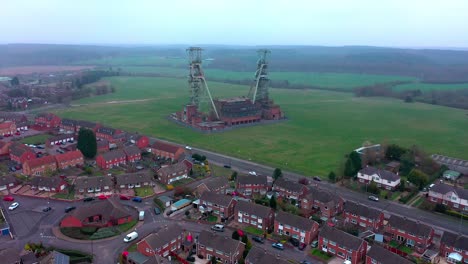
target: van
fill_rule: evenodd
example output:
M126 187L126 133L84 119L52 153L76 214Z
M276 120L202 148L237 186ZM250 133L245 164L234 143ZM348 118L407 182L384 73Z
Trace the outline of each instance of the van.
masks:
M434 184L430 184L428 189L430 189L436 185Z
M145 212L144 211L140 211L139 214L139 221L143 221L145 216Z
M122 240L127 243L128 242L130 242L136 239L137 237L138 239L138 233L136 232L132 232L130 233L126 236L124 236L126 237Z

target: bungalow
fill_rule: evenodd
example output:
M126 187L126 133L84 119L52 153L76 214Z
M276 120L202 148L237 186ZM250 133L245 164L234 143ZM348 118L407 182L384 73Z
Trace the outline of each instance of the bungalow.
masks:
M288 213L280 211L278 211L275 217L274 224L274 232L279 235L285 235L294 238L298 240L302 243L309 244L317 237L319 227L318 223L310 219Z
M57 162L54 156L45 156L43 157L26 161L23 165L23 174L30 176L40 176L45 174L48 172L55 172L57 169Z
M222 219L227 219L231 218L234 214L234 209L236 201L230 196L208 192L204 192L200 198L200 203L199 209L202 213L207 212L211 212L215 215L219 216Z
M100 154L96 159L96 162L98 166L102 169L107 169L112 168L116 166L118 166L122 164L125 165L126 163L126 155L124 151L122 150L115 150Z
M28 182L31 187L31 189L40 191L51 192L57 192L55 193L66 191L66 186L67 188L68 183L61 178L59 177L45 177L37 176L39 177L34 177Z
M56 145L58 145L64 143L64 144L70 141L74 141L75 139L75 135L73 134L61 134L47 139L46 142L46 146L49 147Z
M279 264L290 264L290 262L286 259L288 258L281 257L278 253L278 255L270 253L265 249L263 249L259 247L252 247L245 259L245 264L268 264L272 263Z
M159 169L157 172L158 179L161 183L166 184L170 184L181 179L188 178L188 175L189 171L185 163L184 162L180 162L175 164L166 166Z
M0 123L0 136L3 136L7 134L10 135L14 134L17 131L15 123L10 121L6 121L2 123Z
M468 211L468 190L462 188L454 187L454 186L442 183L436 183L429 191L428 195L427 200L433 203L443 204L446 206L459 211Z
M135 219L137 219L137 211L132 208L127 207L123 205L115 198L112 197L105 200L101 200L90 204L79 207L63 218L60 224L60 227L84 227L88 226L103 227L107 227L119 225L130 222Z
M84 157L80 150L73 150L75 151L71 151L61 154L55 155L55 156L58 166L59 169L65 169L71 167L78 166L82 166L84 163Z
M364 260L366 255L367 247L367 242L361 239L350 234L326 225L320 230L318 242L319 243L318 248L323 252L332 254L338 257L349 261L353 264L357 264Z
M156 141L150 148L152 153L156 156L172 160L172 161L176 160L180 160L179 159L184 152L184 149L175 145L174 145L160 141Z
M401 264L413 264L413 262L409 261L409 260L391 252L388 250L382 247L375 245L373 245L367 253L365 264L397 264L395 263Z
M2 175L4 176L0 176L0 191L1 191L13 188L18 185L18 179L12 175Z
M17 142L14 143L10 145L10 159L15 162L19 164L23 164L26 161L36 159L36 155L31 149L31 148Z
M98 127L96 131L96 138L99 139L103 139L107 140L112 143L114 143L118 141L117 139L120 134L125 133L121 130L108 127Z
M348 223L356 225L367 230L371 230L376 231L384 227L384 214L382 211L369 207L366 205L361 204L350 201L346 201L348 202L344 206L344 213L345 223Z
M414 247L418 253L422 254L432 243L433 238L434 234L434 229L427 225L423 224L418 221L411 220L404 217L394 216L396 215L391 215L385 228L384 238L388 241L392 240L396 240L398 242L405 243L406 246L410 247Z
M122 189L129 189L141 187L146 186L152 186L154 185L153 178L151 175L147 174L122 174L120 175L116 175L115 178L117 188Z
M277 192L279 197L294 200L296 200L298 203L301 198L307 194L307 188L305 185L295 182L281 178L277 180L276 180L273 185L273 191Z
M141 160L141 150L136 146L127 146L129 147L125 147L123 150L126 155L127 162L133 163L134 162Z
M309 215L319 209L322 217L331 218L343 211L343 207L344 201L339 195L331 193L331 192L326 190L315 188L309 188L307 193L300 201L300 207L304 215Z
M77 177L74 184L75 185L75 189L78 193L82 194L87 193L109 192L114 189L113 187L114 185L112 177L106 176L95 176L91 177L85 176L80 176L82 177Z
M194 192L197 196L201 196L204 192L211 192L219 194L227 194L228 190L230 189L230 185L228 179L225 177L212 177L198 185L195 189Z
M250 196L253 194L258 194L265 195L268 190L269 192L270 186L268 183L267 177L263 175L253 176L247 176L241 175L237 177L236 182L236 190L240 193L246 196Z
M440 241L440 248L439 252L442 257L446 259L448 263L468 263L468 237L460 234L456 234L445 231Z
M51 128L55 128L60 126L61 122L61 118L56 115L51 113L42 113L38 115L37 115L35 119L35 125L43 127Z
M173 223L165 226L154 233L149 234L137 243L137 251L146 256L151 256L158 255L163 257L167 257L171 252L175 252L180 249L185 239L185 233L183 229L177 224Z
M400 183L400 176L392 172L385 170L378 169L371 166L367 166L359 171L357 174L357 177L360 183L364 183L367 184L373 181L378 185L376 186L389 190L394 190Z
M203 230L200 234L197 243L197 255L203 257L203 259L210 260L214 258L219 262L229 264L234 264L238 263L242 258L243 253L245 248L245 244L239 240L235 240L229 237L220 236L214 233Z
M249 225L262 230L266 233L268 230L272 230L274 226L274 213L272 208L257 204L243 201L238 201L235 210L235 221L239 223Z
M110 150L109 145L109 141L105 140L98 140L97 143L97 152L100 153L108 152Z
M149 145L149 139L147 136L138 134L127 134L127 136L126 140L132 144L135 144L138 148L143 149L147 148Z
M12 144L12 142L10 141L6 142L2 141L0 141L0 157L5 157L10 155L10 148Z

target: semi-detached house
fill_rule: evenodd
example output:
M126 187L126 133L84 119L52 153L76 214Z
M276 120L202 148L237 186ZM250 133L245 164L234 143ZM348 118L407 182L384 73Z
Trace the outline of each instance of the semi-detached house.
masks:
M236 189L237 191L245 196L250 196L254 194L259 194L264 195L269 191L270 187L268 183L267 177L263 175L252 176L252 175L247 176L243 175L238 175L236 181Z
M347 201L344 207L344 213L345 223L353 224L363 229L368 230L376 231L381 229L384 225L384 215L382 211L369 207L366 205L361 204L350 201Z
M245 248L245 244L239 240L235 240L230 237L220 236L214 233L203 230L200 234L197 243L197 255L202 257L206 260L210 260L214 258L221 263L232 264L240 263L238 262L242 257L243 252Z
M110 192L114 189L114 183L112 177L108 176L95 176L91 177L85 176L79 176L81 177L77 177L74 183L76 191L81 194L89 193Z
M459 211L468 211L468 190L461 188L455 187L447 184L441 183L436 183L429 191L427 200L433 203L443 204L452 209Z
M137 251L146 256L151 256L158 255L164 257L169 256L170 252L174 252L178 251L181 247L185 239L185 232L179 225L175 224L169 224L160 229L156 232L152 233L145 237L137 243Z
M275 216L274 232L279 235L285 235L297 239L300 243L310 244L317 236L319 227L318 223L310 219L288 213L280 211L279 210Z
M379 169L371 166L367 166L359 171L357 174L358 181L361 183L368 184L372 181L376 183L378 187L389 190L394 190L400 183L400 176L390 171Z
M200 200L199 207L200 213L211 212L215 215L218 216L222 219L228 219L234 216L234 209L236 201L230 196L208 192L204 192L199 199Z
M404 217L400 217L395 215L391 215L385 228L384 238L388 241L395 240L404 244L409 247L413 247L418 253L422 254L428 248L432 245L434 233L434 229L428 225Z
M346 260L351 261L352 264L357 264L364 260L366 255L367 247L367 242L361 239L350 234L326 225L322 229L319 234L318 244L318 248L322 251L336 256L342 259Z
M272 208L265 206L261 205L240 200L237 203L235 209L235 221L239 223L255 227L264 231L265 233L269 230L273 230L274 222L274 213Z
M448 263L468 263L468 237L460 234L457 234L445 231L440 241L440 248L439 252L441 257L445 258Z

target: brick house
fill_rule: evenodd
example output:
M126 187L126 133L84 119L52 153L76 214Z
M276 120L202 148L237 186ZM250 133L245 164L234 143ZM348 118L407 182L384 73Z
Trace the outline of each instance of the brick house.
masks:
M199 209L201 213L207 212L211 212L215 215L220 217L222 219L228 219L234 216L234 209L236 201L230 196L208 192L204 192L200 198L200 202Z
M160 168L157 172L158 179L161 183L166 184L171 184L171 183L181 179L188 178L188 176L189 170L184 162L178 162L178 163Z
M132 144L134 144L140 149L144 149L148 147L149 145L149 139L147 136L138 134L127 134L127 136L126 140Z
M141 150L136 146L127 146L129 147L125 147L123 150L126 155L127 162L132 163L141 160Z
M125 264L173 264L172 261L171 261L161 256L155 255L151 257L146 256L137 251L132 251L127 254L128 255L123 255L122 263Z
M232 239L231 237L226 237L220 236L214 233L203 230L200 234L197 243L197 256L203 256L203 259L209 260L213 257L222 263L231 264L237 264L242 257L243 252L245 248L245 244L240 241Z
M0 141L0 157L2 157L9 156L10 154L10 148L13 143L10 141L8 142Z
M230 185L228 179L225 177L212 177L207 180L207 181L203 182L196 187L194 191L197 197L201 196L204 192L211 192L219 194L227 194L228 190L230 189Z
M138 242L137 243L137 251L146 256L151 256L158 255L163 257L167 257L171 252L176 252L181 249L182 244L185 240L185 233L183 229L177 224L169 224L155 232L148 235Z
M48 177L36 176L38 177L34 177L28 182L31 187L31 189L40 191L51 192L56 192L54 193L62 192L66 191L66 187L68 186L68 183L60 177Z
M40 113L42 114L38 114L35 119L35 125L43 127L51 128L55 128L60 126L61 122L61 118L56 115L51 113Z
M154 185L153 178L151 175L142 173L141 174L137 173L139 174L126 174L116 175L115 178L116 183L116 187L120 189L129 189L141 187L146 186L152 186Z
M357 174L358 181L361 183L368 184L372 181L376 183L378 187L388 190L394 190L400 183L400 176L390 171L374 168L376 167L368 166L359 171Z
M96 159L96 162L98 166L102 169L109 169L122 164L124 165L127 163L126 160L126 156L125 151L117 149L119 150L115 150L100 154Z
M302 197L306 195L308 190L306 186L302 184L281 178L277 180L276 180L273 185L273 191L277 192L279 198L284 198L292 200L296 200L298 202Z
M266 233L269 230L273 230L274 224L274 213L272 208L257 204L243 201L238 201L235 208L235 222L246 224L262 230Z
M391 252L388 250L382 247L375 245L373 245L367 253L365 264L397 264L395 263L402 264L413 264L413 262L409 261L409 260Z
M449 232L445 231L440 241L440 246L439 250L440 256L444 258L449 263L468 263L468 237L460 234L456 234Z
M92 130L95 134L98 127L99 128L101 125L97 123L81 120L67 119L63 119L60 124L60 129L64 132L74 134L78 134L81 128Z
M344 213L345 223L347 223L355 225L366 230L371 230L376 231L382 229L384 225L384 214L382 211L369 207L365 205L349 201L348 200L344 206Z
M433 228L418 221L414 221L406 218L393 215L391 215L385 228L384 238L388 241L393 240L404 244L409 247L413 247L418 253L422 254L432 243L434 232Z
M75 139L75 135L73 134L61 134L47 139L46 142L46 146L49 147L56 145L58 145L62 143L66 143L70 141L74 141Z
M259 194L264 195L269 191L270 187L268 183L267 177L263 175L253 176L248 175L250 176L238 175L236 181L236 190L240 193L246 196L250 196L254 194Z
M0 176L0 191L1 191L13 188L19 183L17 178L12 175L2 175L4 176Z
M0 114L0 119L2 119L5 121L11 121L15 123L17 131L18 130L27 130L29 125L28 124L28 118L23 114L13 113L3 112L1 113Z
M436 183L429 191L428 195L427 200L433 203L442 204L446 205L448 207L458 211L468 211L468 190L461 188L456 187L442 183Z
M336 256L342 259L349 260L353 264L357 264L364 260L366 255L367 247L367 242L361 239L350 234L326 225L322 229L319 234L318 244L318 248L322 251Z
M108 176L90 176L92 177L85 176L81 176L76 178L74 185L75 185L75 189L78 193L83 194L87 193L110 192L114 189L114 183L112 177Z
M6 134L12 135L13 134L17 131L15 123L10 121L4 121L6 122L0 123L0 136L4 136Z
M274 232L279 235L285 235L296 239L300 241L301 243L310 244L317 236L319 228L319 224L313 220L281 211L277 211L274 221Z
M108 152L110 150L109 146L109 142L106 140L97 140L97 152L100 153Z
M103 139L107 140L112 143L114 143L121 140L118 140L119 136L124 133L122 130L112 128L108 127L98 127L95 132L97 140L98 139Z
M75 151L71 151L61 154L54 155L59 169L65 169L71 167L80 166L84 165L84 157L80 150L73 150Z
M290 262L286 259L288 258L283 257L278 254L273 254L269 252L265 249L263 249L259 247L252 247L249 252L245 259L245 264L277 264L290 264Z
M31 148L24 145L20 143L14 142L10 147L10 159L15 162L19 164L23 164L26 161L36 159L36 155L31 149Z
M59 124L60 131L71 134L75 134L76 132L76 120L70 119L68 119L64 118L63 120L62 118L60 125Z
M60 224L60 227L84 227L88 226L103 227L107 227L119 225L130 222L135 219L137 219L137 212L135 209L124 206L115 198L111 198L94 202L87 205L81 206L74 210L63 218Z
M56 171L57 169L57 162L55 158L55 156L45 156L43 157L34 159L26 161L23 165L23 174L30 176L39 176L44 175L47 171L52 172Z
M331 191L315 188L308 188L308 192L300 201L300 207L303 214L307 216L318 211L320 212L321 216L327 218L331 218L343 211L343 207L344 201L339 195L329 192Z
M160 141L156 141L150 148L152 153L156 156L162 157L173 161L175 160L179 160L179 159L184 152L184 149L175 145L174 145Z

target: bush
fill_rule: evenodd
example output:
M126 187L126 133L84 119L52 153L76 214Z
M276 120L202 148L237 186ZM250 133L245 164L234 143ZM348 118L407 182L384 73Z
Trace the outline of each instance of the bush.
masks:
M434 211L442 213L446 213L447 209L447 207L443 204L436 204L434 210Z
M404 203L406 203L411 199L419 192L416 191L414 191L409 194L405 196L401 196L399 199L399 202Z
M114 228L108 227L104 227L106 228L101 228L95 233L89 237L89 239L94 240L101 239L114 236L118 234L118 233Z
M80 231L84 234L86 235L90 235L94 234L97 230L97 227L82 227Z
M159 199L157 198L159 197L155 197L153 200L156 205L160 208L162 209L167 208L163 205L165 204Z
M463 220L468 220L468 215L464 214L462 214L459 212L451 210L447 210L445 213L445 214L459 218L463 218Z
M168 185L166 185L166 190L170 191L174 189L174 186L170 184Z

